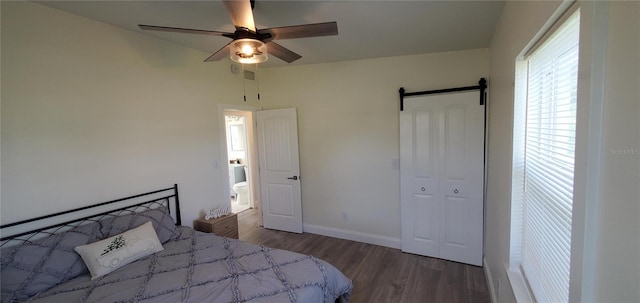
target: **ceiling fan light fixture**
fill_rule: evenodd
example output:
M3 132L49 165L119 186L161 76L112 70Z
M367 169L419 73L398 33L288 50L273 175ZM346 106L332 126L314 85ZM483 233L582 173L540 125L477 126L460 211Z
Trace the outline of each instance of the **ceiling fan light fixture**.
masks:
M231 43L230 48L230 58L232 61L244 64L250 64L261 63L267 61L268 57L267 48L266 44L259 40L255 39L237 39Z

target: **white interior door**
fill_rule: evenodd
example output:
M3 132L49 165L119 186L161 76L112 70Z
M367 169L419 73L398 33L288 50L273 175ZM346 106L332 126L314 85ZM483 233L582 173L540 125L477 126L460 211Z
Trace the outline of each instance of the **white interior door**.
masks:
M267 228L299 233L302 233L302 215L298 142L297 123L297 115L295 107L284 109L257 111L257 122L258 144L262 206L264 227Z
M479 105L478 92L435 95L408 98L404 100L404 111L400 111L401 203L402 227L402 251L482 266L483 240L483 178L484 156L484 106Z

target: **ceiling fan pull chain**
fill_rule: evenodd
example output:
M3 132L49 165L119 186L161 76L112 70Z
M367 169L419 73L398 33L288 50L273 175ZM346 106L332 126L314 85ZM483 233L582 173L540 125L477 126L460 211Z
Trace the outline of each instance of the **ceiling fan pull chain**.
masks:
M255 66L256 71L256 75L257 93L257 100L260 101L260 81L258 63L256 63Z
M245 73L244 64L241 64L242 68L242 76L243 88L244 102L248 101L247 100L246 95L246 84Z

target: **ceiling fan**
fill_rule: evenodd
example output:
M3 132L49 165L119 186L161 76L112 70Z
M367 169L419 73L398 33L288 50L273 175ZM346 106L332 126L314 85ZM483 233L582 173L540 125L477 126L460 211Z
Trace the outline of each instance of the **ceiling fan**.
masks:
M258 63L266 61L269 54L279 58L288 63L294 62L302 56L274 42L274 40L279 40L333 35L338 35L337 22L329 22L260 29L256 29L252 11L255 0L222 0L236 29L234 33L196 29L182 28L139 24L140 29L147 30L221 36L232 38L231 42L204 60L206 62L217 61L229 56L233 61L241 63Z

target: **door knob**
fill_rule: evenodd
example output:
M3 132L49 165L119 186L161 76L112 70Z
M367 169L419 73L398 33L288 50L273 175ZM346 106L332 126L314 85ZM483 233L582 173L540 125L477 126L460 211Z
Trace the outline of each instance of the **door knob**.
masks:
M294 177L289 177L286 179L297 180L298 180L298 176L292 176Z

